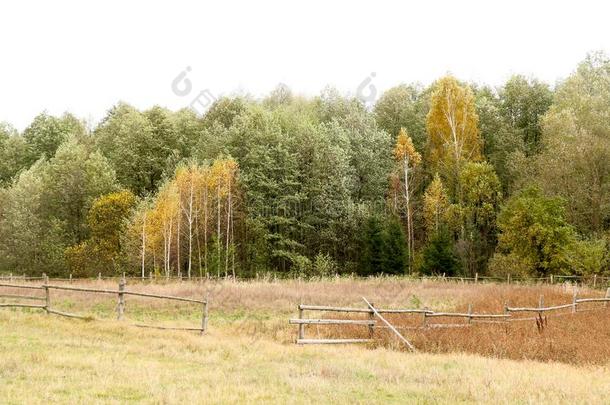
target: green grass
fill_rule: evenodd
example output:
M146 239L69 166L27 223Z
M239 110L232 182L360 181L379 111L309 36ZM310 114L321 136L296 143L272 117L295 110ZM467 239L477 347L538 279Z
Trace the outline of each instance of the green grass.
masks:
M263 402L284 403L494 403L607 403L610 386L609 366L573 366L564 364L492 359L472 355L452 354L448 355L412 354L380 348L375 350L359 347L298 347L264 333L257 340L249 336L239 337L229 321L252 317L242 312L217 314L210 321L210 333L205 336L189 333L148 330L124 326L115 321L80 321L45 315L37 312L2 310L0 316L0 401L7 404L69 403L258 403ZM269 320L273 314L262 312L258 315L268 323L284 324L286 319Z

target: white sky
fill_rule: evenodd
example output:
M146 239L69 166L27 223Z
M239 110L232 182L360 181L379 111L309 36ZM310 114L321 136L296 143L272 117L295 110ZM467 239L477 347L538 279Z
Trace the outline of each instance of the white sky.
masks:
M112 105L121 99L143 109L157 103L175 109L187 106L200 90L209 89L216 95L245 91L258 96L269 91L280 82L287 83L295 92L313 95L329 83L344 92L355 93L358 86L371 72L377 73L372 83L381 91L402 82L418 81L426 84L449 71L462 79L499 85L513 73L534 75L550 83L568 75L590 50L610 50L609 7L602 2L580 1L384 1L217 1L214 5L201 1L142 2L134 1L56 1L16 1L0 3L0 121L8 121L21 130L44 109L54 115L68 110L80 117L99 120ZM171 92L171 82L186 66L191 66L192 95L180 97Z

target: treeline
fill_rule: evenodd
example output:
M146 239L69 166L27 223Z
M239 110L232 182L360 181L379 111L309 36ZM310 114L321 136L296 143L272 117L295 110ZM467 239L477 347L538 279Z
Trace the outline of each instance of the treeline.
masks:
M281 85L265 98L227 97L218 100L202 118L187 109L173 112L158 106L142 112L124 103L117 104L93 130L69 113L57 118L42 112L21 134L6 123L0 125L0 272L85 276L126 272L133 275L228 276L248 277L268 271L291 275L442 273L449 275L493 274L497 275L600 274L609 271L610 215L610 59L597 52L579 64L574 73L553 88L533 78L514 76L499 88L465 83L447 75L427 87L403 84L386 91L370 111L359 101L328 88L315 98L299 97Z

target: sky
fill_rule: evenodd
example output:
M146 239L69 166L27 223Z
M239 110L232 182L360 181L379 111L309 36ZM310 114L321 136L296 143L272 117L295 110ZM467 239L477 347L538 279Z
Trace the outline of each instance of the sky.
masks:
M0 121L7 121L21 131L42 111L57 115L67 111L95 123L119 100L144 109L156 104L173 109L188 107L204 90L215 97L239 93L261 96L283 82L297 94L316 95L328 84L347 94L361 95L372 101L385 90L400 83L419 82L425 85L449 72L461 79L499 86L514 73L533 76L552 84L571 73L588 52L600 50L610 53L610 25L607 21L610 9L603 1L402 1L240 1L224 0L213 3L201 1L25 1L0 2Z

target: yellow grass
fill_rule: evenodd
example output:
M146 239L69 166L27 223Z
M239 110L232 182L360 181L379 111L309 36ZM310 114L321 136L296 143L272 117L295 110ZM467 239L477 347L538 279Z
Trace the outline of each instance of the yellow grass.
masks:
M610 362L606 348L609 330L607 321L591 325L596 318L583 314L583 322L565 332L552 322L542 336L524 326L527 332L510 332L520 341L497 351L496 342L510 341L501 327L493 333L485 332L490 325L469 332L431 331L423 335L406 333L424 352L413 354L394 350L391 344L375 348L357 346L295 347L296 327L287 324L287 319L296 316L298 303L363 307L362 295L382 307L430 307L436 310L462 311L473 302L475 311L501 312L504 300L510 300L511 305L536 306L541 293L548 305L570 302L572 289L561 286L539 286L465 285L453 283L424 283L381 278L372 280L294 281L192 284L187 282L164 285L130 284L128 289L199 298L210 292L210 333L202 337L195 333L148 330L129 327L114 320L115 296L52 291L52 304L59 309L94 315L104 321L81 321L46 315L37 310L0 309L0 403L125 403L255 403L260 401L279 403L449 403L495 402L509 403L607 403L607 394L610 390ZM154 300L128 296L126 312L128 320L170 325L199 326L201 312L199 305ZM306 327L310 337L332 334L347 338L351 328L331 330ZM521 352L532 358L554 359L578 364L502 359L498 357L518 358ZM87 282L94 287L115 288L114 282ZM478 342L486 342L481 352L490 358L464 352L477 352ZM599 291L581 291L582 296L604 295ZM526 345L536 348L535 355L524 349ZM553 351L544 351L549 341L553 343ZM597 334L592 340L586 332ZM10 290L18 294L32 292ZM601 309L606 318L610 311ZM595 351L578 350L581 346Z
M488 359L471 355L408 354L381 348L373 350L354 347L299 347L277 343L269 339L237 338L217 329L204 337L191 334L125 328L114 322L81 322L43 315L6 311L0 313L0 397L3 403L126 403L255 403L263 401L277 403L465 403L473 402L580 403L607 403L607 394L610 390L610 370L606 367L578 367L565 365Z

